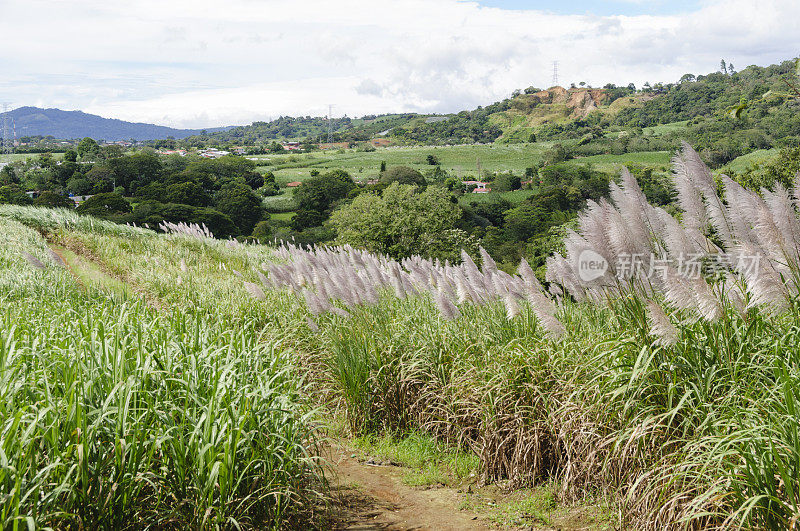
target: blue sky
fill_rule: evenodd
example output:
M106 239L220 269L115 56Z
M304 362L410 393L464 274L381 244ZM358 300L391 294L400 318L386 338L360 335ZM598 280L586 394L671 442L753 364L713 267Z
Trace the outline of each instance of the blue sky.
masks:
M531 10L546 11L561 14L589 14L605 16L622 15L630 16L641 15L667 15L691 12L701 7L702 2L697 0L576 0L559 2L536 0L478 0L483 6L514 10Z
M592 86L676 82L685 73L702 74L716 71L722 58L740 69L752 64L767 65L795 57L800 53L800 0L614 0L549 2L512 0L255 0L137 0L134 4L101 0L0 0L3 6L0 22L0 99L16 106L30 105L84 111L109 117L181 127L206 127L249 123L285 115L324 115L333 103L335 116L403 112L448 113L490 104L528 86L547 88L552 80L552 61L559 60L559 81L563 86L584 81Z

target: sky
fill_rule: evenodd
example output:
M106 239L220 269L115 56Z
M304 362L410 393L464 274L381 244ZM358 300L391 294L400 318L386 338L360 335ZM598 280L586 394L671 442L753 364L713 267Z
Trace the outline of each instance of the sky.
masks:
M675 82L685 73L704 74L718 69L721 58L741 69L750 64L767 65L800 55L800 0L582 0L555 2L512 0L213 0L140 0L133 2L46 0L0 0L0 102L84 111L106 117L178 127L195 128L246 124L283 115L325 115L333 104L333 117L398 112L449 113L492 103L510 95L515 88L551 86L554 61L558 61L559 85L584 82L590 85Z

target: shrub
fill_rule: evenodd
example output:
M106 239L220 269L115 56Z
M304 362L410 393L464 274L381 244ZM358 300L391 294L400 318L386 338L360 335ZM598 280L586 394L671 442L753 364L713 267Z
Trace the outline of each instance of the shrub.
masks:
M110 217L131 212L132 210L130 203L121 196L115 193L101 193L92 196L77 207L76 212L97 217Z
M34 200L33 205L54 208L72 208L75 206L73 201L64 195L55 193L50 191L44 191Z

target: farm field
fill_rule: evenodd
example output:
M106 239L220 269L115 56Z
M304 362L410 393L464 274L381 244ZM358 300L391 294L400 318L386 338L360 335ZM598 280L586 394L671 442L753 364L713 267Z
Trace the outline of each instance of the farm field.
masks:
M637 152L618 155L609 154L580 157L567 161L572 164L587 164L592 165L595 169L609 173L618 173L623 166L629 164L637 164L653 168L662 171L668 171L672 152L662 151L656 152Z
M35 153L28 153L10 154L6 154L0 153L0 163L14 162L22 160L23 161L32 158L36 158L41 154ZM63 157L63 153L53 153L52 156L55 160L59 160Z
M645 135L649 135L660 136L665 134L678 132L686 129L689 123L688 119L683 121L674 122L642 128Z
M328 169L340 168L352 174L354 178L373 176L377 175L381 162L386 162L387 166L402 165L409 166L421 172L433 168L425 162L428 155L436 156L444 170L462 175L466 179L476 175L476 164L479 160L481 169L491 171L512 171L519 174L529 167L540 161L543 153L556 142L542 142L533 144L446 146L382 148L371 152L363 152L352 150L335 151L297 155L270 155L257 157L269 162L269 165L259 165L259 170L272 170L281 181L303 180L313 168L323 172ZM283 168L288 165L297 166L292 168Z
M513 204L519 203L536 194L536 190L516 190L508 192L493 192L476 194L474 193L464 194L459 197L459 202L462 204L467 205L473 202L478 202L478 203L491 201L497 198L505 199L506 200Z
M378 177L382 161L388 166L405 165L423 173L433 170L426 160L427 155L433 155L438 159L441 169L464 180L476 179L478 160L482 171L499 172L509 171L517 175L524 175L525 169L541 163L544 153L557 142L542 142L523 144L502 144L471 146L447 146L384 148L371 152L364 152L351 149L299 155L274 155L258 157L271 165L258 165L257 170L261 172L272 171L284 193L280 196L265 199L265 204L270 212L286 212L292 209L291 190L284 187L288 183L310 179L312 170L322 173L335 169L345 170L357 181L364 182ZM567 165L586 165L610 175L616 175L625 166L631 164L650 168L660 173L668 173L671 153L665 151L579 157L568 160ZM520 190L512 192L479 194L466 194L458 200L463 206L473 202L487 202L499 197L518 203L535 194L535 190Z

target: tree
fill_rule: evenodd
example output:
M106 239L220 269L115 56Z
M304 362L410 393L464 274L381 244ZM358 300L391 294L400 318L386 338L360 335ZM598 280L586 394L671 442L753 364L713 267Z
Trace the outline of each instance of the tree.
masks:
M16 184L11 184L0 187L0 204L7 203L21 205L29 205L32 203L32 199L26 194L22 188Z
M696 77L692 74L688 73L682 76L679 81L681 83L688 83L696 81Z
M272 235L272 229L270 225L269 221L263 220L258 222L254 228L252 234L252 236L262 243L266 243L270 239Z
M106 160L110 159L117 158L124 156L124 153L122 147L117 145L110 145L102 147L102 158L106 159Z
M91 185L91 190L85 193L100 193L113 191L113 187L116 177L113 171L107 166L100 164L96 164L87 172L85 177ZM85 194L76 194L80 196Z
M363 193L356 197L353 202L333 212L330 222L337 234L336 242L364 248L372 252L383 253L398 259L417 254L431 257L442 258L443 247L441 243L446 239L452 240L465 235L448 231L457 231L456 226L462 215L461 208L451 200L451 196L444 188L431 186L420 192L416 186L393 182L379 195L372 193ZM450 254L461 250L450 248Z
M79 143L77 147L77 153L81 158L85 158L90 157L96 155L100 152L100 148L96 141L89 137L84 137Z
M334 170L310 179L306 181L294 191L294 197L298 204L297 215L292 219L292 224L295 230L302 230L309 227L319 225L326 220L336 203L348 197L349 193L356 188L356 184L348 173L341 170Z
M504 231L507 239L514 241L525 241L543 230L546 226L552 216L552 213L531 204L523 204L505 212Z
M248 173L245 177L245 181L253 190L260 188L264 185L265 181L264 176L254 171Z
M224 185L214 196L214 206L216 210L228 216L243 234L251 234L256 223L262 219L265 213L262 202L252 189L243 182L231 181Z
M76 212L82 214L91 215L99 217L106 217L128 213L132 211L131 205L121 195L114 193L100 193L93 196L85 201L76 208Z
M396 182L402 185L409 185L424 186L427 184L423 175L419 172L411 168L404 166L395 166L382 173L379 180L383 184L387 185Z
M20 184L20 177L17 172L22 173L22 171L15 167L15 163L4 165L4 167L0 170L0 185L13 184Z
M75 206L73 201L63 195L50 191L44 191L32 202L36 206L55 208L72 208Z
M184 204L201 207L208 206L211 202L211 197L201 186L194 182L185 182L181 183L177 183L167 186L162 197L166 202ZM151 183L150 187L159 183Z
M229 155L215 159L204 159L191 162L184 172L185 180L195 180L202 185L218 189L231 180L239 180L245 183L259 184L250 188L257 188L263 185L263 176L256 172L254 162L242 157Z
M162 167L160 158L153 150L145 150L132 155L111 159L104 163L112 172L116 186L121 186L132 195L134 196L138 187L160 179L162 175Z
M80 174L76 174L66 182L66 190L71 194L80 196L92 194L92 182L84 176Z
M461 179L451 176L446 178L444 182L444 186L451 192L464 193L465 189Z
M280 190L278 184L274 183L267 183L256 191L263 197L275 196L280 194Z
M564 145L559 143L554 145L543 154L543 161L545 165L551 165L560 163L572 158L571 154Z
M727 75L728 73L726 62L723 58L720 62L720 69L722 73Z
M78 154L75 150L69 149L65 151L63 156L63 160L67 162L76 162L77 160Z
M426 161L428 165L433 165L433 166L441 164L440 163L438 157L432 154L428 154L426 158Z
M492 191L505 192L521 189L521 178L509 173L503 173L496 177L492 185Z

